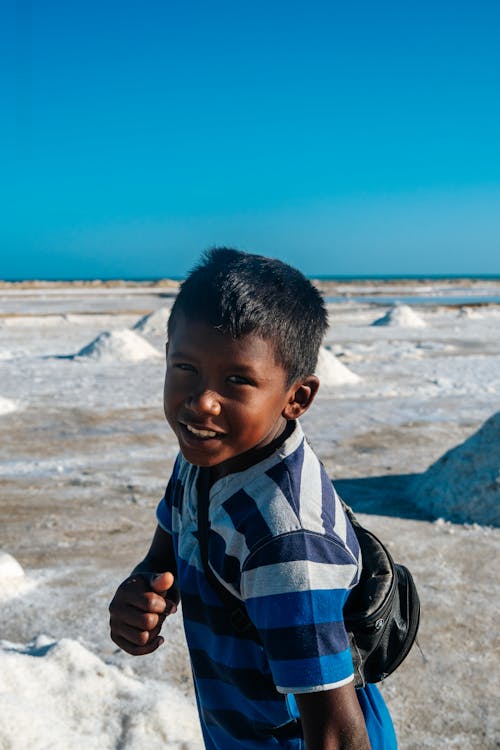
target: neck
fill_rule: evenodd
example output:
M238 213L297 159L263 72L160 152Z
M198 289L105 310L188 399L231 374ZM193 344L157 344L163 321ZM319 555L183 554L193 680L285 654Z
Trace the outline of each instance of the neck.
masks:
M210 486L219 479L230 474L240 472L258 463L274 453L294 431L296 423L294 419L286 422L281 433L269 443L259 448L250 450L226 461L220 464L210 468Z

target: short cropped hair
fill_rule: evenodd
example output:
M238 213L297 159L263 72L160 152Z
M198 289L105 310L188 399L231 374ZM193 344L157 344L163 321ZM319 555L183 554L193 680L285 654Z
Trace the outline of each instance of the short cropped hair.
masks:
M278 260L223 247L207 250L182 284L172 309L168 324L168 336L172 336L178 314L182 313L188 318L204 322L236 339L251 333L257 334L273 343L277 362L282 365L287 375L287 386L315 372L320 346L328 324L328 318L323 298L313 284L298 270Z

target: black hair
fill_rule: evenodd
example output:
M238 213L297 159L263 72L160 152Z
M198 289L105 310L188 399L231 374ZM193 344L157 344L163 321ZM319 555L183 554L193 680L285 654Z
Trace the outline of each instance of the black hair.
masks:
M315 372L321 342L328 325L328 318L323 298L313 284L298 270L278 260L223 247L208 250L181 285L168 322L168 336L172 335L179 312L189 318L203 321L236 339L250 333L255 333L274 343L276 359L287 372L287 386Z

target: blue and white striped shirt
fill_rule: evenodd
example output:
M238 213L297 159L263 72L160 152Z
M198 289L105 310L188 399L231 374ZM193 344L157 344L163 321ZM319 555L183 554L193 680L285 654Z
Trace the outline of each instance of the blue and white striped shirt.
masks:
M197 700L206 747L215 750L274 747L303 748L300 726L289 723L299 715L293 694L339 687L353 679L352 661L343 619L343 607L348 593L358 580L361 564L358 542L326 472L310 447L298 422L293 432L273 454L245 470L222 477L210 487L209 514L209 564L215 575L232 594L243 601L263 644L233 630L227 609L205 577L198 544L197 485L199 469L178 456L175 486L171 480L156 513L160 526L172 535L177 565L177 584L180 590L185 631L192 663Z

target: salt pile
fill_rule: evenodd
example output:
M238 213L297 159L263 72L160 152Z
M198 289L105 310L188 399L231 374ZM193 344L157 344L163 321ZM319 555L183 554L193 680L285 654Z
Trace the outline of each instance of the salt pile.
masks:
M371 325L376 326L412 327L425 327L426 325L423 319L408 306L397 304L383 316L375 320Z
M7 414L15 411L18 409L18 405L16 401L2 397L0 397L0 415Z
M354 373L348 368L329 350L325 347L321 347L319 353L318 362L316 370L316 374L320 380L322 386L334 386L346 384L352 384L359 381L360 377Z
M56 641L43 635L26 645L0 641L0 656L2 680L0 747L12 750L67 750L72 747L88 750L135 750L146 747L150 750L201 750L202 744L194 706L182 691L167 684L168 675L164 682L140 681L134 677L130 667L124 670L108 664L75 640L66 638Z
M32 582L27 579L23 569L16 559L6 552L0 551L0 601L8 599L23 593L34 585Z
M5 552L0 551L0 580L7 579L18 578L24 576L24 572L21 566L16 559L9 554Z
M166 335L168 319L170 315L170 308L161 308L149 314L144 316L133 326L133 330L138 330L145 334L162 335Z
M88 358L100 361L138 361L155 357L160 357L162 355L155 348L139 335L128 329L122 329L111 331L105 331L78 352L75 356L79 358Z
M470 307L464 306L460 308L458 313L458 317L462 319L464 318L471 319L480 319L483 317L480 312Z
M418 505L435 516L461 523L476 523L482 525L500 526L500 411L486 421L478 431L461 444L446 453L415 481L413 498Z

